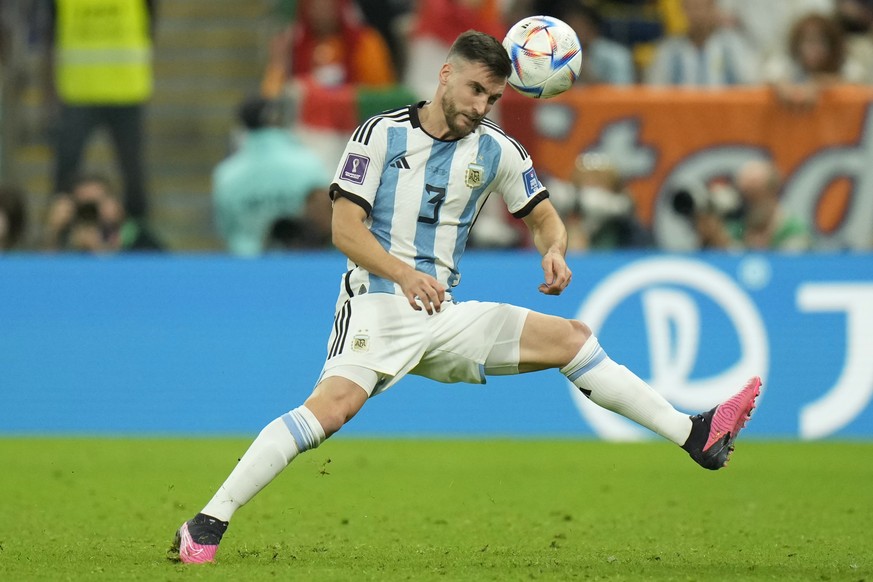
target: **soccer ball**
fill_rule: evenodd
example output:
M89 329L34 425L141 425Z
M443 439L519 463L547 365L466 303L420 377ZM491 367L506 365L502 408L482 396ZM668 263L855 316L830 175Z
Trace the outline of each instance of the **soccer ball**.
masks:
M523 19L511 27L502 43L509 55L512 63L512 70L508 84L524 95L535 98L550 98L562 93L571 87L580 73L582 64L582 52L580 43L573 29L567 24L559 19L547 16L532 16Z

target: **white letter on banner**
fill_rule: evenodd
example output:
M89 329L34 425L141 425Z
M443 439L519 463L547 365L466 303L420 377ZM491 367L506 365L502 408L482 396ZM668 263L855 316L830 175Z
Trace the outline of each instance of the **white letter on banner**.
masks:
M798 289L797 304L803 312L825 312L846 311L846 354L844 367L834 386L819 399L803 407L800 413L800 436L804 439L821 438L832 434L848 424L864 410L873 396L873 315L873 285L865 284L804 284Z
M785 184L782 199L787 208L802 217L810 224L814 224L817 210L822 194L834 179L842 177L851 179L854 183L852 205L838 229L824 238L835 247L867 248L873 229L870 217L873 213L873 198L870 194L873 187L873 166L869 163L873 155L873 104L867 109L859 143L843 147L825 148L812 157L804 161Z
M648 330L650 360L652 378L657 378L661 386L681 385L687 383L697 359L699 349L700 321L698 306L688 293L665 288L654 288L642 294L643 310ZM675 329L675 338L671 331Z
M587 150L604 153L610 157L619 169L621 174L626 181L650 176L656 167L657 155L653 148L640 142L640 120L633 118L614 121L602 129L598 143Z

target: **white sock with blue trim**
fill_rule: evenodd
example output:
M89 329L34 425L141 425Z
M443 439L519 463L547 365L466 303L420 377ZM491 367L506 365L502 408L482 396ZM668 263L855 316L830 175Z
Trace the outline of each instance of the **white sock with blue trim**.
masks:
M303 405L270 422L255 439L229 476L210 501L201 512L222 521L229 521L234 512L248 501L271 481L299 454L316 447L325 440L325 433L314 414Z
M664 398L624 366L619 365L606 354L595 337L591 336L570 363L561 369L562 373L594 403L634 421L681 446L688 438L691 428L691 420L689 416L678 411Z

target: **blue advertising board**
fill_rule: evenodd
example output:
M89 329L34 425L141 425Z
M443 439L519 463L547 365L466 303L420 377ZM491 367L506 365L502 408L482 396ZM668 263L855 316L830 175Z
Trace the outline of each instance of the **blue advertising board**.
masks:
M268 422L303 401L321 371L345 259L336 253L316 253L243 260L219 256L133 256L116 258L8 256L0 260L0 434L175 435L252 435ZM536 289L542 277L539 256L529 252L467 253L455 298L504 301L589 323L612 358L628 366L683 411L706 410L738 389L749 375L762 375L765 388L748 434L764 438L873 438L873 256L858 254L784 255L762 254L599 254L569 256L574 282L561 297L542 296ZM432 436L583 437L628 440L651 436L622 418L593 406L554 370L511 377L491 377L485 385L446 385L411 376L370 401L342 433L371 436Z

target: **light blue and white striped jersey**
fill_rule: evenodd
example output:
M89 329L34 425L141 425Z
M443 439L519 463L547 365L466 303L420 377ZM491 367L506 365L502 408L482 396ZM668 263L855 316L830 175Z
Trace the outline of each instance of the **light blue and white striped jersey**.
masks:
M476 130L460 140L444 141L429 135L421 126L418 113L422 103L375 115L359 126L348 143L330 189L332 198L345 197L361 206L367 213L367 226L378 241L389 253L421 271L433 276L450 290L460 282L459 263L475 220L488 195L494 191L502 196L510 212L517 218L525 217L548 193L538 179L526 150L492 121L484 119ZM344 275L339 305L348 297L365 293L401 293L399 285L369 272L349 261L349 271Z

